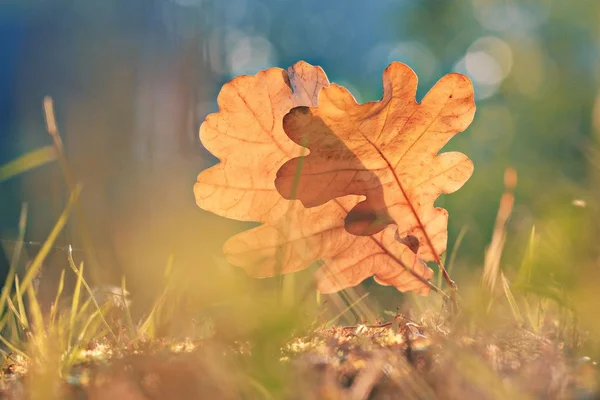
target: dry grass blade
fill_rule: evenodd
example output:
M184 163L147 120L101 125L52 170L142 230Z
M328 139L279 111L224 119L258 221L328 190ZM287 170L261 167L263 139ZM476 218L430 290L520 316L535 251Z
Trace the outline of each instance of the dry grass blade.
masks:
M508 301L512 312L515 319L519 325L522 325L523 321L522 315L516 300L510 288L510 285L503 272L501 270L500 274L502 283L503 290Z
M355 300L345 308L339 313L328 321L327 321L325 325L326 327L331 325L355 306L365 299L365 298L369 296L369 293L367 292L357 299Z
M500 262L506 236L506 224L511 214L514 203L514 196L513 191L517 181L517 174L515 170L511 168L507 168L504 177L506 190L501 199L496 219L491 243L487 250L485 255L483 277L483 283L492 294L495 290L496 282L500 272Z

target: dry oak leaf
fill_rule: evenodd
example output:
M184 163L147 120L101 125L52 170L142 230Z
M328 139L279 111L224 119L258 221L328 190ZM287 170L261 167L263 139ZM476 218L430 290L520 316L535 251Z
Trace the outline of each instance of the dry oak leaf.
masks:
M217 164L200 173L194 188L196 202L201 208L231 219L260 222L259 226L233 236L224 244L224 252L229 262L244 269L254 277L266 277L303 270L317 260L323 260L324 264L316 273L317 288L323 293L333 292L356 285L372 275L381 283L394 286L400 290L427 294L430 289L427 281L434 273L418 260L414 252L395 237L396 229L391 226L372 236L358 236L348 233L344 226L344 220L349 211L363 200L363 196L351 195L340 197L319 206L306 208L297 200L285 200L275 188L276 173L284 163L302 155L305 149L289 139L283 129L282 119L294 106L316 106L320 90L329 84L322 69L300 61L287 71L273 67L254 76L241 76L224 85L218 97L219 112L208 116L200 129L200 137L204 146L221 161Z
M346 231L356 235L372 235L392 224L398 227L397 238L416 250L419 258L428 261L439 260L439 255L446 249L447 235L447 210L434 207L434 202L439 195L456 191L468 180L473 171L473 164L465 154L454 152L438 153L451 138L468 127L475 114L474 93L470 80L464 75L452 73L441 78L420 103L416 103L417 77L407 65L394 62L383 73L384 94L381 101L357 104L352 95L343 87L333 84L321 91L317 107L298 106L284 117L284 130L293 141L308 148L309 154L286 162L278 172L276 186L283 197L299 199L306 207L318 207L340 197L350 195L362 195L364 199L351 210L345 219Z

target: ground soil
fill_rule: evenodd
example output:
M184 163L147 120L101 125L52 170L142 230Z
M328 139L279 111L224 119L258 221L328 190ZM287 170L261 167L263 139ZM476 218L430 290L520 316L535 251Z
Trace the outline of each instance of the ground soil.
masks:
M46 397L32 394L38 381L34 373L16 362L8 362L4 365L0 399L52 398L51 392L58 398L103 400L186 399L371 399L600 399L597 367L592 359L574 356L566 343L548 335L541 336L510 324L491 333L478 330L476 334L457 329L451 332L433 324L425 326L398 317L392 321L376 325L339 326L315 330L306 335L299 336L275 350L271 347L258 347L248 342L225 343L215 338L174 342L166 339L138 343L134 346L117 346L108 342L92 342L82 362L75 365L50 392L44 388Z

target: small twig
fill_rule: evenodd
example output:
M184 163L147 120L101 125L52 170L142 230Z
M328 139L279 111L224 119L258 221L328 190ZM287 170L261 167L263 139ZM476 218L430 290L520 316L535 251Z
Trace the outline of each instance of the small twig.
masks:
M375 329L388 327L394 324L392 323L394 322L387 322L385 323L369 325L361 325L361 324L346 326L340 328L343 330L349 330L356 329L362 326L366 327L364 328Z
M362 326L369 329L374 329L385 328L393 325L395 321L388 322L377 324L365 325L359 324L341 327L342 330L347 330L356 329ZM407 327L412 326L416 328L420 331L422 331L423 327L413 322L409 319L402 315L397 315L394 319L400 318L404 319L409 322L404 322L404 326Z

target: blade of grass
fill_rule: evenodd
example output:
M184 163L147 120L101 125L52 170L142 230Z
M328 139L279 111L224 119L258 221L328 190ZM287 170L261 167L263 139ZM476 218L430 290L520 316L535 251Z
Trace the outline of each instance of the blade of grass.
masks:
M31 151L0 167L0 182L7 180L33 169L54 161L58 158L58 154L53 146L47 146Z
M12 258L8 273L5 279L0 296L0 311L5 310L7 300L10 300L10 294L15 277L18 263L23 245L23 240L25 235L27 218L27 203L23 203L21 209L19 221L19 232L18 241L14 249ZM8 320L9 313L5 313L3 317L0 321L0 331L2 331ZM14 304L11 302L10 306L14 309Z
M376 313L371 310L367 305L361 303L357 300L360 296L356 288L352 287L338 292L338 296L342 299L344 303L349 304L357 304L356 310L353 310L359 320L373 321L377 318ZM332 272L325 270L334 281L339 277L334 276Z
M55 322L56 314L58 309L58 305L59 301L64 289L65 269L62 269L60 277L59 284L55 298L53 303L51 307L50 316L50 323L49 321L50 326L54 326Z
M333 323L337 320L347 312L353 308L351 307L353 307L358 304L367 297L369 296L369 293L367 292L359 298L352 303L347 306L347 307L334 317L328 321L327 321L325 325L326 327Z
M0 342L1 342L11 351L19 355L25 359L26 360L30 360L30 357L23 351L14 346L12 340L8 340L1 335L0 336Z
M138 337L145 336L151 339L155 338L157 324L156 321L166 297L167 292L167 288L165 288L162 293L157 302L153 306L148 316L142 323L139 329L139 333Z
M436 282L437 287L441 289L443 288L443 277L442 270L438 268L438 270L436 276L437 277ZM442 264L445 264L446 260L446 253L444 253L441 257L440 259Z
M54 147L58 157L59 164L69 190L72 194L76 189L75 181L69 164L63 149L63 145L56 121L54 111L53 100L50 96L46 96L43 100L44 115L46 120L47 133L52 137ZM90 236L86 218L83 210L79 204L75 204L76 223L81 237L83 247L88 261L91 265L90 271L93 275L100 267L96 255L94 246Z
M15 272L20 259L22 250L25 236L27 222L28 208L27 203L22 203L19 221L18 227L19 227L18 243L15 246L11 262L11 267L14 267Z
M515 319L520 326L522 325L523 321L522 315L515 299L510 288L510 285L503 272L501 270L500 275L503 289L510 306L512 312Z
M22 290L26 290L32 282L42 265L42 263L48 254L54 242L66 224L72 209L78 200L81 190L81 186L77 185L71 194L67 205L60 216L57 222L44 242L40 250L36 255L22 281L21 286Z
M172 271L174 258L172 254L168 258L164 276L166 281L165 286L159 298L154 304L150 313L140 326L139 331L138 338L143 335L149 338L154 338L156 331L158 317L169 292L172 280Z
M96 311L89 316L81 331L78 336L78 342L83 343L87 342L86 337L89 337L90 339L96 335L100 328L103 323L104 318L110 307L111 306L107 304L96 310Z
M18 311L19 320L23 325L25 329L29 329L30 326L25 309L23 298L23 295L20 288L19 280L18 276L15 276L15 284L16 296Z
M491 243L486 251L484 261L484 268L482 280L483 284L493 295L497 279L500 273L500 263L506 237L506 226L513 209L515 199L513 191L517 180L517 174L515 170L511 168L506 168L504 176L505 190L500 199L500 203L496 217Z
M354 304L355 310L359 317L359 321L367 321L374 322L377 318L376 312L371 309L366 301L359 300L362 295L360 295L357 289L359 287L354 287L352 288L348 288L344 291L350 301Z
M96 335L100 325L104 323L102 321L104 318L103 313L106 311L102 309L97 309L87 318L85 323L77 336L77 341L70 348L67 352L63 366L63 370L68 370L69 367L72 366L77 356L82 349L81 343L86 343L86 336L92 338ZM90 330L93 334L88 334Z
M30 285L27 289L27 294L29 307L29 311L31 316L32 328L35 338L41 338L45 336L44 331L44 319L38 299L34 288Z
M531 230L525 254L521 263L517 276L517 280L518 284L523 285L527 285L531 283L532 269L531 261L533 257L535 245L535 224Z
M28 328L25 321L21 320L21 317L19 312L16 308L13 302L9 297L7 302L9 310L13 313L12 314L8 313L7 312L7 316L6 320L9 321L8 315L13 315L16 320L15 325L17 321L20 325L22 330L24 331L28 329ZM17 328L16 324L13 328Z
M452 269L454 265L456 256L458 252L458 250L468 230L467 226L463 226L460 231L458 235L456 240L449 258L449 263L448 261L447 267L448 273L451 273Z
M93 292L87 283L85 279L82 278L81 281L86 290L90 296L92 301L95 306L98 311L100 308L99 304L98 304ZM72 249L70 246L69 250L68 255L69 264L72 270L79 276L79 271L76 266L74 262L72 253ZM101 313L102 320L105 325L113 338L116 340L117 338L110 326ZM83 268L83 263L82 266Z
M134 332L135 328L134 326L130 308L129 303L125 297L128 292L127 293L126 286L126 277L122 275L121 284L121 294L122 296L121 300L123 305L125 309L127 322L128 326L130 332Z
M92 300L93 299L89 298L84 302L83 301L83 305L78 309L76 317L76 321L80 321L85 316L87 311L91 305L92 304Z
M22 335L19 333L23 331L23 329L19 329L17 318L17 314L14 312L6 314L9 316L8 321L7 330L9 333L8 339L11 343L16 344L22 342Z
M81 294L81 288L83 280L83 274L84 264L81 262L79 270L75 269L77 275L77 279L71 304L69 325L68 344L70 346L72 342L73 335L75 324L77 314L79 306L79 302Z

